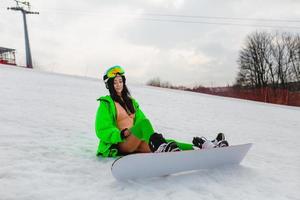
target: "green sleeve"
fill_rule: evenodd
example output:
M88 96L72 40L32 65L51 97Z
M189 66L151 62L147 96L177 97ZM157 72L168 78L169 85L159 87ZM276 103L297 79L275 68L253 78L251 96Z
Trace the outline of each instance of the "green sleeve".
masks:
M113 121L115 120L113 115L110 111L110 107L109 102L103 101L101 101L99 107L97 111L95 125L95 129L97 137L103 142L111 144L115 144L123 141L121 137L120 131L116 126L115 122Z
M136 123L142 120L147 118L143 112L140 108L138 102L134 99L133 98L133 103L136 111L135 114L135 122L133 123Z

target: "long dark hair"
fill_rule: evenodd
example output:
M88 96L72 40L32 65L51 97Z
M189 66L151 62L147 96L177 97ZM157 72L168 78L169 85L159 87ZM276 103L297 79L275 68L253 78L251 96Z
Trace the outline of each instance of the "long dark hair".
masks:
M114 78L112 78L108 79L107 84L107 86L109 90L110 95L114 101L118 102L127 112L128 114L128 110L131 114L135 113L135 111L131 97L130 93L126 85L126 80L125 76L121 76L123 81L123 89L121 94L122 98L122 100L120 96L118 96L116 91L114 87Z

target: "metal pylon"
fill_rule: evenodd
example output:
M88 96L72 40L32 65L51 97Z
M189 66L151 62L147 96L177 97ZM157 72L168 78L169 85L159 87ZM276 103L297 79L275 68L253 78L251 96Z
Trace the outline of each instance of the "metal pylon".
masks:
M13 10L16 11L20 11L22 12L24 27L25 44L26 56L26 67L29 68L33 68L32 61L31 53L30 48L29 38L27 24L26 15L29 14L39 14L39 12L34 12L30 11L30 3L25 1L21 1L15 0L16 3L16 7L8 7L7 9Z

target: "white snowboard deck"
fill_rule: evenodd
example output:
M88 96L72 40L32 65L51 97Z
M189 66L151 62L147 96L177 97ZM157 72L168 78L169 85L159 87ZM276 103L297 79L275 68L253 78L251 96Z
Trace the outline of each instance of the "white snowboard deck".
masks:
M228 165L236 165L240 163L243 159L252 145L251 143L247 143L249 144L234 145L222 148L204 149L185 151L176 152L160 153L141 153L124 156L114 161L111 168L112 173L114 177L118 180L137 179L144 178L157 177L192 170L209 169L221 166Z

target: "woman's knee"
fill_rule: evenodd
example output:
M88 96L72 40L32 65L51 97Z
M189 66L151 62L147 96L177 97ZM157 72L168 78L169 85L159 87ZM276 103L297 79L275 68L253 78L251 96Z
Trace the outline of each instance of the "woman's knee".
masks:
M136 151L140 145L141 144L141 140L140 140L134 136L132 135L130 135L126 140L125 142L119 143L119 145L118 145L120 150L125 153L132 153Z
M147 143L144 141L142 141L138 147L137 150L137 152L146 153L147 153L151 152L150 148L148 144L149 143Z

